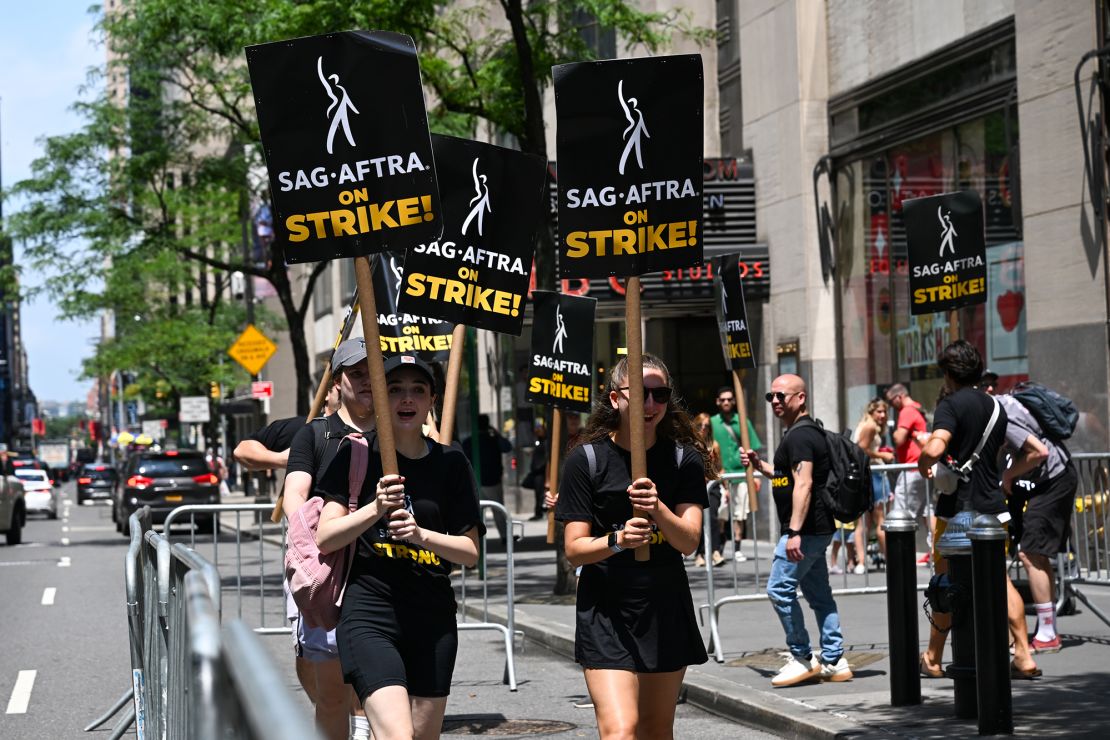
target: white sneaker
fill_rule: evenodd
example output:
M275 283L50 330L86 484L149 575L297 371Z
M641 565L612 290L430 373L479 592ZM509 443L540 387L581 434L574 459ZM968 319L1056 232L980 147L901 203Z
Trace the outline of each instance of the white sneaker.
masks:
M859 563L861 564L857 564L853 570L853 573L857 575L864 575L867 570L865 564Z
M820 676L822 667L813 665L808 662L804 662L791 655L787 662L774 677L771 682L773 687L788 687L809 681ZM811 660L816 661L816 657Z
M811 658L811 668L817 675L821 681L841 682L851 680L854 676L849 665L843 656L834 664L827 664L823 662L815 655Z
M838 564L830 566L828 571L830 575L841 575L845 572Z
M734 556L734 560L737 562L746 562L748 559L745 554L741 551L737 551Z

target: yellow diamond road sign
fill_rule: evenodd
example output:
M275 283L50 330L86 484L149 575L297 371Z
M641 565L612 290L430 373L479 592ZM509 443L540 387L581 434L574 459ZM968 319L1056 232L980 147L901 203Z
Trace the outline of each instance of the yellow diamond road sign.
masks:
M228 354L234 359L252 376L257 374L275 352L278 347L251 323L229 349Z

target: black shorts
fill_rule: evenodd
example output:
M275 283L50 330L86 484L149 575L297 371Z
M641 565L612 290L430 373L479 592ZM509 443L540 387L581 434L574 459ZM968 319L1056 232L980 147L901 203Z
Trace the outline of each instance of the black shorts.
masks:
M352 583L345 593L341 618L336 631L336 640L345 681L353 686L361 703L377 689L397 685L406 687L410 696L431 698L449 696L458 643L455 612L442 613L432 612L415 605L397 606L362 590Z
M1021 539L1021 548L1024 553L1053 557L1064 550L1069 536L1078 478L1074 464L1069 461L1065 469L1054 478L1037 484L1030 495L1023 519L1023 529Z

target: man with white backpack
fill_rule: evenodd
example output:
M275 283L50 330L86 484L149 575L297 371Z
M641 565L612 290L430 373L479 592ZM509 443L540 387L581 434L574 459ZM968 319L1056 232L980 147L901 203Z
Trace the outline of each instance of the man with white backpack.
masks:
M949 471L945 477L958 477L953 490L939 496L936 505L937 526L934 535L934 549L945 529L947 520L963 509L971 509L977 514L992 514L1005 525L1010 518L1000 482L1002 478L997 461L1005 439L1007 424L1006 412L995 399L976 387L983 373L983 362L979 351L966 340L958 340L943 348L936 362L944 375L946 395L938 402L933 420L934 431L922 447L918 464L919 472L928 479L937 479L937 487L944 490L935 468L944 468ZM1011 678L1030 679L1042 675L1030 652L1022 599L1007 575L1007 609L1009 626L1014 648L1014 659L1011 664ZM947 618L934 619L928 646L920 661L921 673L929 678L942 676L940 665L947 633ZM946 571L945 560L939 559L935 561L937 574Z

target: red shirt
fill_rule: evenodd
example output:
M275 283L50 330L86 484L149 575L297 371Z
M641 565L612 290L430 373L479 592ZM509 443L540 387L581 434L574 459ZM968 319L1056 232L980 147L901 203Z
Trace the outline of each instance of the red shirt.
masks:
M920 458L921 448L915 439L916 435L927 431L926 421L918 405L905 404L898 413L897 429L907 429L909 433L904 442L896 447L896 460L900 463L915 463Z

